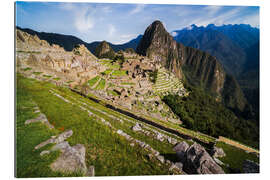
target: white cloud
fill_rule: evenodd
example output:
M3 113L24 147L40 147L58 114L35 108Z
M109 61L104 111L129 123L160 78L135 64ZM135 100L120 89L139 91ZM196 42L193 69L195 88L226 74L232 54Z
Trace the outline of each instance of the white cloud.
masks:
M203 9L206 10L208 14L212 16L213 15L214 15L222 9L222 6L218 6L210 5L211 6L207 6Z
M141 12L145 7L145 5L143 4L137 4L135 8L131 11L130 12L129 14L131 15Z
M76 10L75 14L74 23L75 27L78 31L83 33L86 32L92 28L93 28L94 24L94 21L92 17L91 18L91 13L90 8L83 8L85 9L77 10Z
M109 24L109 29L108 27L109 31L108 34L109 36L113 36L116 31L116 28L113 26L115 25Z

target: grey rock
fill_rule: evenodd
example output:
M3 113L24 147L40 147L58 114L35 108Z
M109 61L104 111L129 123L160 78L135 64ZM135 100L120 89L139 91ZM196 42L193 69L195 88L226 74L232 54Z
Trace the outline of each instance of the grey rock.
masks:
M159 155L155 157L163 164L165 162L165 158L163 156Z
M187 150L189 147L189 145L184 141L182 142L177 144L173 149L176 153L177 159L182 162L184 163L185 161L185 154Z
M178 169L182 170L183 166L183 163L179 162L176 162L175 165Z
M47 150L45 150L41 152L40 155L41 156L46 155L44 154L49 154L51 152Z
M58 144L62 142L73 134L73 131L72 130L68 130L62 133L56 137L55 138L51 138L43 142L36 146L35 145L35 149L39 149L39 148L43 147L48 144L54 143Z
M212 151L213 157L217 158L220 157L225 157L226 155L222 148L219 148L215 146L214 147Z
M141 131L142 129L141 125L138 123L136 123L136 125L132 127L132 130L136 132L137 131Z
M224 163L218 159L214 157L213 156L214 161L219 165L221 166L225 164Z
M192 145L186 150L184 168L185 172L192 174L224 174L224 172L222 169L212 158L202 146L196 143L195 143Z
M161 133L157 132L156 138L158 139L156 140L163 141L164 141L163 135Z
M246 173L259 173L259 164L256 163L250 160L245 160L243 163L243 172Z
M79 144L76 145L72 147L69 146L63 149L61 149L61 154L50 166L50 168L54 171L63 172L61 173L80 172L86 175L87 171L87 170L85 162L85 148L83 145Z

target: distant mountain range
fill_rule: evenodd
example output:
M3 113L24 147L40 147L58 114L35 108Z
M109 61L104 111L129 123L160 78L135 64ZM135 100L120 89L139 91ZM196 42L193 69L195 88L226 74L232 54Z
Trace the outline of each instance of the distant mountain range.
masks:
M199 27L195 25L185 28L181 30L176 30L172 32L176 41L182 43L186 46L196 48L207 52L216 57L220 60L224 67L227 72L236 76L240 75L244 71L246 71L246 67L249 63L256 65L259 60L254 58L250 59L250 56L254 56L250 52L250 48L259 43L259 29L250 26L245 24L235 25L231 25L215 26L214 24L210 24L204 28L203 26ZM255 53L256 54L255 50L251 51Z
M89 50L94 54L95 54L95 51L96 47L103 41L97 41L89 43L85 42L82 40L74 36L70 35L66 35L54 33L38 32L31 29L16 27L19 29L32 35L37 35L41 40L45 40L50 44L56 44L62 47L67 51L72 51L72 50L76 45L80 44L84 44L87 48ZM138 37L126 43L117 45L110 43L109 44L115 52L119 51L120 50L124 50L128 48L131 48L136 49L137 46L142 36L143 35L138 35Z

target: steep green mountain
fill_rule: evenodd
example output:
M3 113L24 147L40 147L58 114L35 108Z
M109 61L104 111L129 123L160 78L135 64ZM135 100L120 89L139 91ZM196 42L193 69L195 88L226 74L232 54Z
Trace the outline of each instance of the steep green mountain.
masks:
M102 43L98 43L100 44L96 47L95 54L98 58L108 58L113 59L115 55L115 53L108 43L105 41L100 42Z
M216 26L213 24L209 24L207 27L192 25L190 27L178 30L172 32L176 41L185 45L205 51L218 58L223 66L226 72L235 76L240 85L243 92L248 101L252 106L253 110L259 112L259 43L259 29L249 26L251 25L242 24L228 25Z
M147 56L155 60L157 64L164 66L176 75L180 79L184 79L184 77L192 84L203 88L211 93L217 97L222 97L223 102L229 107L238 111L244 111L247 102L236 80L232 77L227 75L219 61L213 56L207 53L191 47L186 47L182 44L176 42L173 38L166 30L160 21L155 21L147 28L137 48L137 53L143 55Z

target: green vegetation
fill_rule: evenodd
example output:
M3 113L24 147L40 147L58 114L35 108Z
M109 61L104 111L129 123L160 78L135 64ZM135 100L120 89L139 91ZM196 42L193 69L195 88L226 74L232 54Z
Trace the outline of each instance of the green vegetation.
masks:
M43 150L33 151L34 146L56 134L64 130L73 129L73 135L67 140L71 145L82 144L86 147L86 162L87 166L94 165L97 176L136 175L149 175L170 174L169 169L166 165L158 165L156 160L149 160L147 157L148 152L145 151L137 145L131 147L128 141L114 132L95 117L91 116L89 117L87 112L82 110L78 105L83 106L91 111L97 116L102 118L111 123L113 127L121 129L135 138L147 143L164 154L173 154L172 146L166 142L159 142L155 141L150 137L132 131L130 127L138 121L111 110L99 104L84 98L66 88L58 87L48 82L41 82L33 79L28 79L18 75L17 78L18 97L17 112L17 165L18 177L63 176L67 176L57 173L50 172L49 164L58 157L59 152L53 153L42 157L38 154ZM47 117L50 123L54 125L55 130L50 130L43 125L38 123L25 126L24 121L33 117L30 111L25 104L30 100L36 103L40 109ZM49 89L53 89L59 94L75 104L68 103L50 93ZM116 117L125 120L125 123L120 123L103 113L104 112ZM74 174L70 176L79 176L79 174ZM96 110L99 108L102 112ZM45 150L50 147L44 147Z
M43 73L44 72L33 72L34 75L39 75Z
M182 97L175 95L169 95L164 97L164 102L169 105L174 112L181 118L183 122L186 127L193 130L202 132L215 137L222 136L231 138L247 144L253 147L258 148L258 144L259 134L258 128L255 123L237 117L232 111L228 109L223 105L215 100L212 96L206 94L200 89L189 86L190 95L186 97Z
M89 86L91 87L96 84L96 83L100 78L100 76L97 76L88 81Z
M50 75L43 75L43 77L49 78L53 77Z
M104 89L106 84L106 80L102 78L99 82L97 86L96 85L95 90L103 90Z
M127 71L121 70L117 70L113 71L114 72L110 75L117 76L126 76L127 75Z
M23 71L28 71L33 69L29 67L28 67L26 68L24 68Z
M103 72L101 73L105 75L111 74L110 73L114 70L110 69L107 69Z
M34 80L27 79L27 80L20 76L17 76L17 87L16 91L17 95L16 108L16 170L17 172L16 177L29 177L43 177L80 176L80 174L64 174L52 172L49 167L49 164L53 162L58 156L60 152L53 152L47 155L41 157L40 154L42 151L52 146L48 145L38 150L34 150L34 147L40 143L59 133L59 130L55 129L50 130L47 126L41 123L36 123L25 125L25 121L29 119L36 118L39 114L34 112L35 103L32 92L36 90L39 91L42 89L42 86L37 86L34 82ZM47 94L45 98L41 96L46 94L42 93L40 96L40 103L47 98L47 101L56 100L51 97L49 98ZM47 108L54 108L49 106L48 104ZM43 109L40 110L43 112Z
M127 48L126 47L125 52L130 53L135 53L135 50L132 48Z
M62 78L57 77L52 79L55 80L57 81L61 79Z
M245 151L229 145L222 142L218 142L216 145L217 147L221 147L224 151L226 155L225 157L219 158L223 163L228 164L230 168L226 168L226 166L223 167L227 173L234 173L234 171L238 171L243 172L242 168L244 160L248 159L249 160L259 163L259 158L254 154L250 153L246 153Z
M112 90L108 90L107 92L112 95L115 96L119 96L119 95L116 91Z

